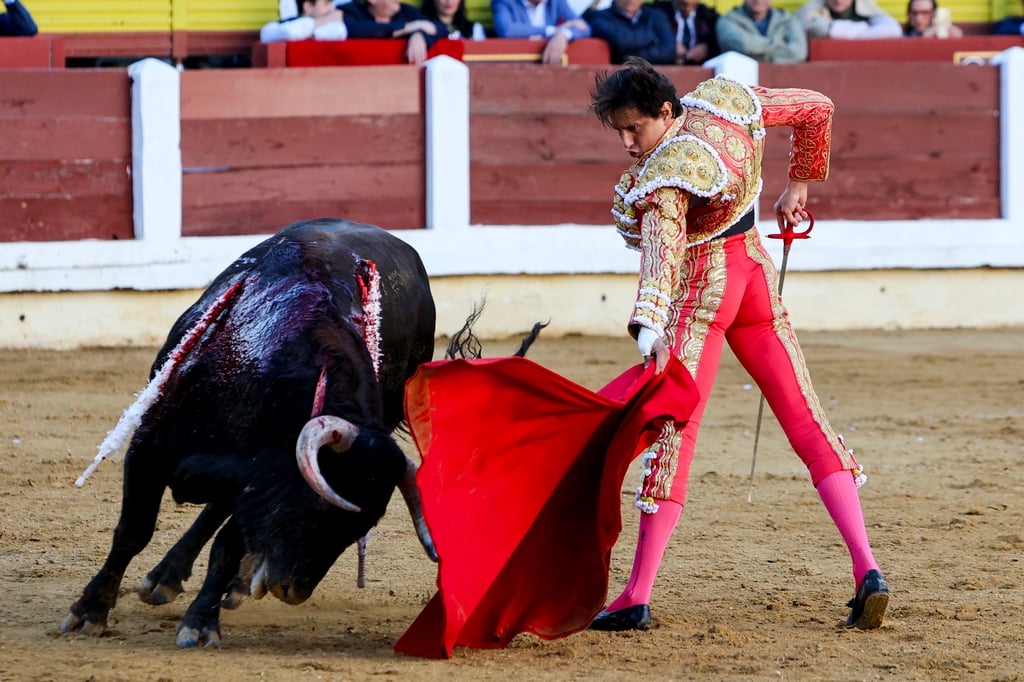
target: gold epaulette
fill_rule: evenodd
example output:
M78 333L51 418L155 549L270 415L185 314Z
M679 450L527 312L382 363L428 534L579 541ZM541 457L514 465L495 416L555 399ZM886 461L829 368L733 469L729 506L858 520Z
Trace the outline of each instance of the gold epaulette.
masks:
M724 76L717 76L700 83L695 89L679 100L683 106L701 108L723 119L739 125L752 125L761 118L762 112L760 101L749 87Z

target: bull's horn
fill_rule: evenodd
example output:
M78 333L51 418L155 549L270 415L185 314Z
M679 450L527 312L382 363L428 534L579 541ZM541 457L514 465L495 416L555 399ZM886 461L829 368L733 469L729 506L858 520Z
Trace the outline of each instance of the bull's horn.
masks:
M296 457L299 469L303 477L312 489L333 505L351 512L359 513L362 509L341 497L331 488L321 473L318 462L318 453L321 447L327 446L339 453L347 451L358 436L359 428L345 420L335 416L322 415L307 421L299 436L296 447Z
M432 561L438 561L438 556L433 541L428 529L423 515L421 499L416 484L417 465L406 456L406 469L398 484L398 488L402 494L414 523L415 530L425 551Z

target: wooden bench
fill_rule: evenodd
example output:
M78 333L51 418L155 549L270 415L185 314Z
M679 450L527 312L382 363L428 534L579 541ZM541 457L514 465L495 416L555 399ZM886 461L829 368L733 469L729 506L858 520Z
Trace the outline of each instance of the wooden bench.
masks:
M63 39L59 37L50 35L38 35L31 37L5 37L0 40L0 68L63 68L65 64L65 48Z
M352 65L404 64L405 41L386 39L351 39L343 41L326 41L306 40L265 44L257 42L252 47L252 66L269 68ZM441 39L431 48L430 56L443 54L468 62L540 62L545 41L524 39L494 39L478 41ZM602 65L610 63L610 52L605 41L598 39L582 39L570 43L564 63Z
M928 38L901 38L866 40L849 40L826 38L817 38L809 40L809 62L829 61L887 61L892 62L927 61L952 62L973 54L989 56L1015 46L1024 46L1024 36L965 35L961 38L936 39Z

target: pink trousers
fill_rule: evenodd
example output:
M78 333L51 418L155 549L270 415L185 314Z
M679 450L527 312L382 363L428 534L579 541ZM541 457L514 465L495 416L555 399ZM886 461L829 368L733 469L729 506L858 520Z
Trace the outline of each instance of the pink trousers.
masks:
M657 497L685 504L686 485L702 415L716 375L725 341L761 390L798 456L807 466L814 486L835 471L857 469L857 465L830 425L814 392L804 358L778 292L778 273L755 228L745 233L691 247L686 251L679 291L666 328L670 330L669 344L696 381L702 397L689 421L680 433L664 432L659 440L661 469L674 459L674 474Z

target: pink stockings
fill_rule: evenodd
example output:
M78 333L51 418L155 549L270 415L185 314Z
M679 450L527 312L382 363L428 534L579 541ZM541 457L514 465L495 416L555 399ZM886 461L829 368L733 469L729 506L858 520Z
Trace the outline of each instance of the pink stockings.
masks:
M655 577L669 539L681 515L682 505L671 501L660 501L658 510L655 514L641 513L638 539L631 576L622 594L613 602L606 607L606 611L614 611L640 604L649 604Z
M853 574L858 588L865 573L870 569L880 569L873 557L865 527L857 488L853 477L848 471L842 470L829 475L818 483L817 490L826 508L849 549L853 566Z

